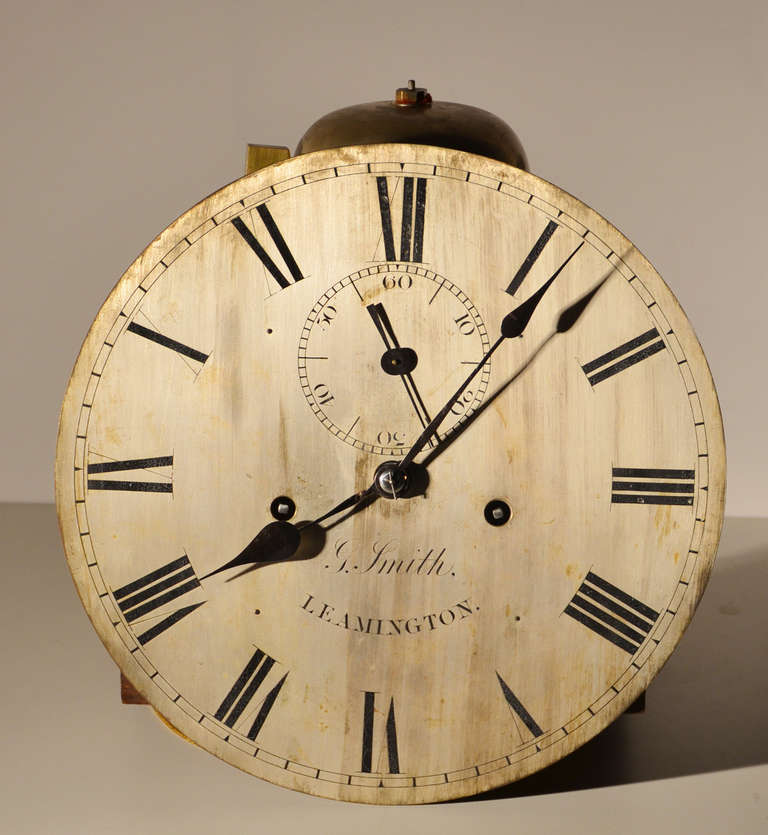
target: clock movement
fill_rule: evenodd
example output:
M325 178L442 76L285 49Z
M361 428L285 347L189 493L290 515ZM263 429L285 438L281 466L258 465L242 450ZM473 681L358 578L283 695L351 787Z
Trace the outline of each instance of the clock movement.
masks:
M506 123L477 108L434 101L412 83L390 101L352 107L326 116L308 130L291 159L286 150L251 146L248 174L206 198L161 232L116 284L83 342L62 406L56 464L56 492L61 531L74 582L93 625L126 678L168 723L199 746L252 775L310 794L366 803L423 803L470 795L519 779L565 756L609 724L640 696L674 649L703 592L714 559L723 515L725 464L722 425L713 382L694 331L668 286L625 236L576 198L529 172L523 148Z

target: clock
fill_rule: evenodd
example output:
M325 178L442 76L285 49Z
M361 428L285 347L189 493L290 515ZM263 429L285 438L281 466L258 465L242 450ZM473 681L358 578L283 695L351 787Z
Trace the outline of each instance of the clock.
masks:
M723 515L725 467L722 425L713 382L695 333L671 291L629 240L581 201L525 170L523 150L512 146L513 161L450 146L447 130L441 142L342 142L261 168L206 198L160 233L116 284L87 335L63 399L56 464L56 492L62 536L75 584L93 625L123 673L159 714L188 739L230 764L273 783L319 796L369 803L422 803L470 795L519 779L561 758L597 734L639 697L674 649L703 592L714 559Z

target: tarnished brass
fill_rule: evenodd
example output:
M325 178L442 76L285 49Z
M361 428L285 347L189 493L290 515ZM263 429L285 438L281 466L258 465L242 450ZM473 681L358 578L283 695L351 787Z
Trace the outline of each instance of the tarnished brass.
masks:
M249 174L259 169L290 158L290 149L284 146L279 146L248 144L247 149L245 174Z
M296 155L324 149L389 142L431 145L470 152L501 161L527 171L527 160L523 147L513 130L502 120L489 112L473 106L449 102L433 101L426 88L417 88L414 81L410 81L408 87L397 89L394 101L383 101L354 105L331 112L315 122L304 134L297 146Z

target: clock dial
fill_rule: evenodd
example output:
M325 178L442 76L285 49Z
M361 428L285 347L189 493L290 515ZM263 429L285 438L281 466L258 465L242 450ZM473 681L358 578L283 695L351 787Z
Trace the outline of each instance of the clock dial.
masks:
M654 270L621 234L579 201L532 175L473 155L420 146L383 145L308 154L245 177L203 201L161 234L117 284L84 342L63 406L57 460L57 497L64 541L80 595L100 635L123 671L159 712L188 737L233 765L276 783L318 795L365 802L417 803L472 794L520 778L574 750L615 718L647 687L687 625L710 571L722 518L725 455L716 396L701 349L676 300Z

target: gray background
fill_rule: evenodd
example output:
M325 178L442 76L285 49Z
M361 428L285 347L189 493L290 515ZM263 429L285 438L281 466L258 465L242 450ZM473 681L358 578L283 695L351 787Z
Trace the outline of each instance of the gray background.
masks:
M0 433L4 440L0 501L51 502L57 413L80 343L102 302L125 268L162 228L205 195L242 175L246 142L294 146L311 121L339 106L387 98L410 77L430 87L435 98L478 105L508 120L528 151L532 171L577 195L625 232L661 272L686 309L709 359L724 411L729 460L728 514L766 516L768 453L764 442L768 291L763 258L766 176L768 8L764 2L685 0L475 1L455 7L435 0L370 4L341 0L281 2L52 2L6 0L0 7L0 132L4 165L0 201L3 297Z
M6 720L0 764L0 831L18 833L303 831L313 833L522 831L755 833L768 831L768 725L765 712L768 522L766 510L768 451L764 442L768 288L763 264L766 176L768 7L764 1L616 0L473 2L468 4L295 0L291 3L0 1L1 313L0 504L0 537L0 656L4 661L0 708ZM294 145L312 121L336 107L388 97L411 76L438 98L482 106L507 120L523 140L533 171L581 198L625 232L660 270L688 313L709 358L724 412L729 458L728 514L720 553L708 592L680 647L650 689L647 714L623 717L603 734L557 766L483 800L418 809L375 809L311 799L247 777L164 731L148 708L119 705L117 674L75 598L56 530L52 478L58 408L82 338L112 285L156 233L202 197L242 174L246 142Z

